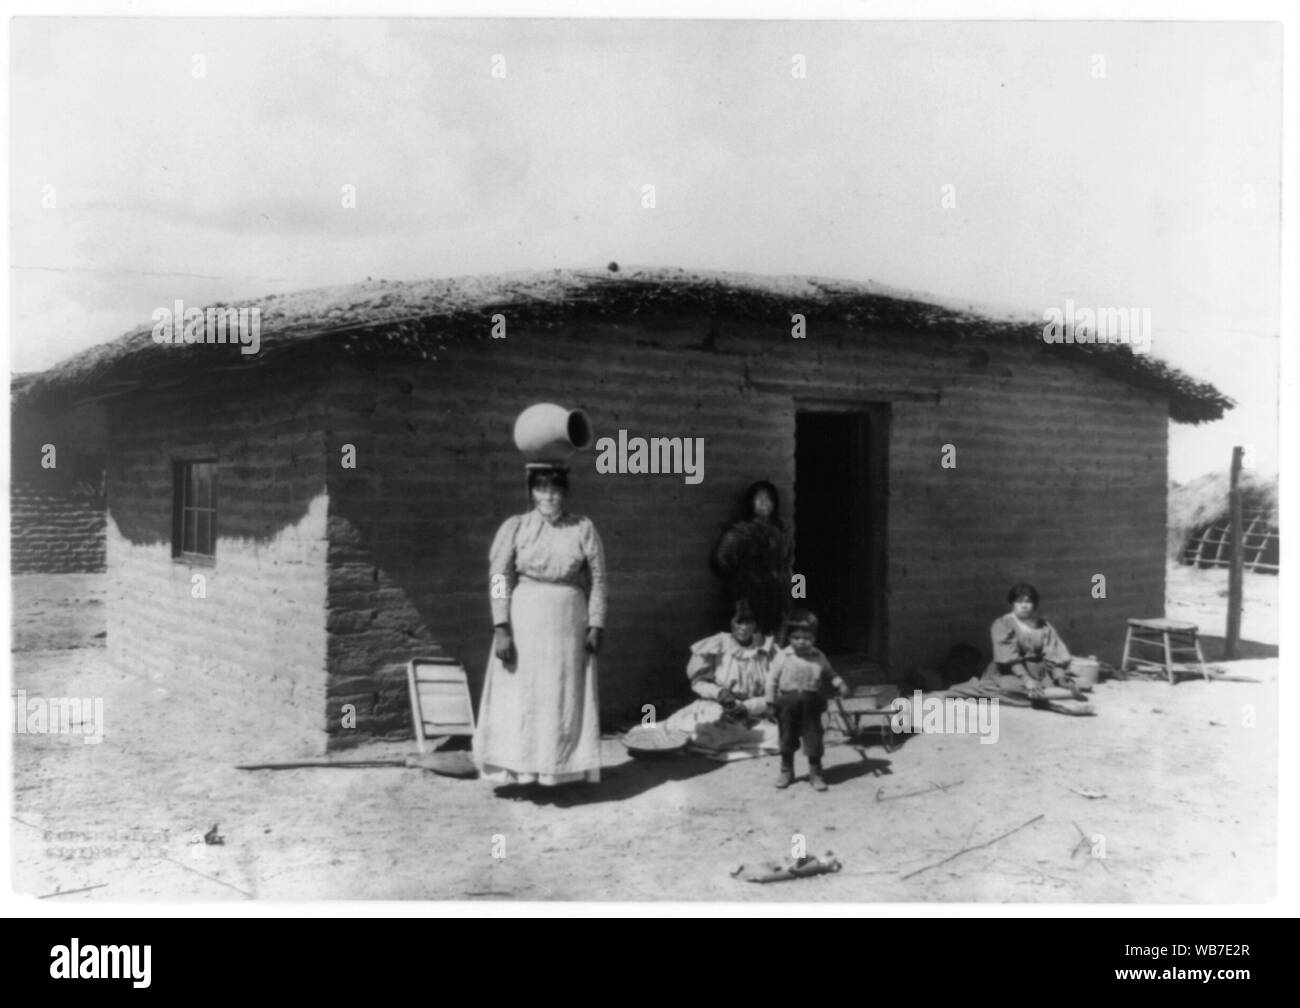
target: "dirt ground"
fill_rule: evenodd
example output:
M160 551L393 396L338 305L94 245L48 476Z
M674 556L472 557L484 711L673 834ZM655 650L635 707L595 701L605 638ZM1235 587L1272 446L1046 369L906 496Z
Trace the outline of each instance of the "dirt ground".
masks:
M860 750L829 736L826 793L816 793L802 780L786 792L774 790L775 758L721 764L704 759L632 760L615 736L605 740L606 776L599 786L551 792L544 800L498 798L487 784L397 768L239 772L234 764L281 753L250 750L235 726L210 725L160 683L112 670L103 649L102 576L15 577L13 688L35 696L103 697L105 740L92 746L75 735L15 734L11 882L16 892L63 902L368 899L505 900L1210 903L1268 902L1275 892L1277 789L1277 658L1257 658L1221 666L1242 681L1107 682L1097 686L1093 719L1002 707L997 744L982 744L975 734L913 735L888 754L878 742ZM788 855L797 836L812 854L832 850L845 866L836 874L765 886L738 881L729 874L736 866ZM1198 613L1205 627L1222 626L1221 571L1171 571L1169 616ZM1276 578L1247 574L1246 624L1264 646L1276 642ZM403 743L349 751L345 758L402 756L413 748ZM194 842L215 825L223 844Z

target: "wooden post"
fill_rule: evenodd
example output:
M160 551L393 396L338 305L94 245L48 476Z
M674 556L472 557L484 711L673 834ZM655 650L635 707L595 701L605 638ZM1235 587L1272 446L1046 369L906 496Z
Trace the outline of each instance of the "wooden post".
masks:
M1243 588L1242 507L1240 484L1243 449L1238 445L1233 450L1230 478L1230 538L1227 621L1224 645L1224 660L1237 659L1239 647Z

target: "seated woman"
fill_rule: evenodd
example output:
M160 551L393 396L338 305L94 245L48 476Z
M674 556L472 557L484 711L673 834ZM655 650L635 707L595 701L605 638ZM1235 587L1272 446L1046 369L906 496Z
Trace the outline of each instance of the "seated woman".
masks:
M1052 684L1068 689L1075 700L1082 700L1083 696L1069 670L1071 661L1070 653L1051 624L1038 614L1039 594L1033 584L1017 583L1007 592L1012 611L996 619L991 626L993 660L984 672L984 681L994 683L1005 693L1018 693L1026 695L1033 701L1043 701L1047 685Z
M667 728L686 732L694 748L725 759L733 759L779 752L779 741L776 724L768 718L765 691L769 665L777 649L773 639L758 633L755 617L746 604L737 605L730 630L717 633L693 644L686 674L698 699L669 718L665 724Z

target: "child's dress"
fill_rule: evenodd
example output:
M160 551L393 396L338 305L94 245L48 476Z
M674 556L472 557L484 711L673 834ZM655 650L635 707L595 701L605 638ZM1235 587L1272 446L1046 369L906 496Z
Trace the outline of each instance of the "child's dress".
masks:
M985 673L985 680L998 680L1005 688L1016 689L1021 684L1011 668L1023 662L1030 678L1040 682L1046 679L1059 683L1067 678L1071 655L1051 624L1036 615L1028 621L1022 621L1013 614L1008 613L995 620L990 629L994 657Z
M720 759L738 759L778 752L779 743L776 725L765 717L766 703L764 696L770 662L776 651L774 640L757 636L749 645L740 645L729 631L723 631L701 640L691 646L691 657L685 672L698 699L673 715L665 723L667 728L683 731L690 737L692 747ZM723 687L744 704L751 717L748 725L725 717L723 708L716 698Z

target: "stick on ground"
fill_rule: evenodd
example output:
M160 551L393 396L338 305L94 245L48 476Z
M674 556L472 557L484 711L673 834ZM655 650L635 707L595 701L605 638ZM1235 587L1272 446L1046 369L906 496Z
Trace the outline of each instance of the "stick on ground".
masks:
M1071 821L1080 835L1080 839L1076 844L1071 853L1071 859L1077 856L1080 850L1091 847L1091 841L1086 833L1076 822Z
M254 894L221 879L203 872L197 870L179 861L174 859L163 853L161 858L183 869L199 876L227 887L236 891L250 899L255 899Z
M901 799L929 793L936 790L941 791L945 791L965 782L960 780L949 784L941 784L933 783L931 787L901 794L882 797L883 788L878 789L876 795L876 802Z
M372 760L308 760L242 765L237 765L235 769L246 770L278 770L320 767L350 768L393 767L406 767L406 759L374 759Z
M86 892L107 886L107 883L103 883L74 889L57 891L39 896L38 899L46 899L54 897L67 895Z
M1044 814L1040 814L1026 822L982 844L964 847L941 861L920 868L903 876L901 880L906 880L923 872L947 863L964 854L987 847L1044 818Z

